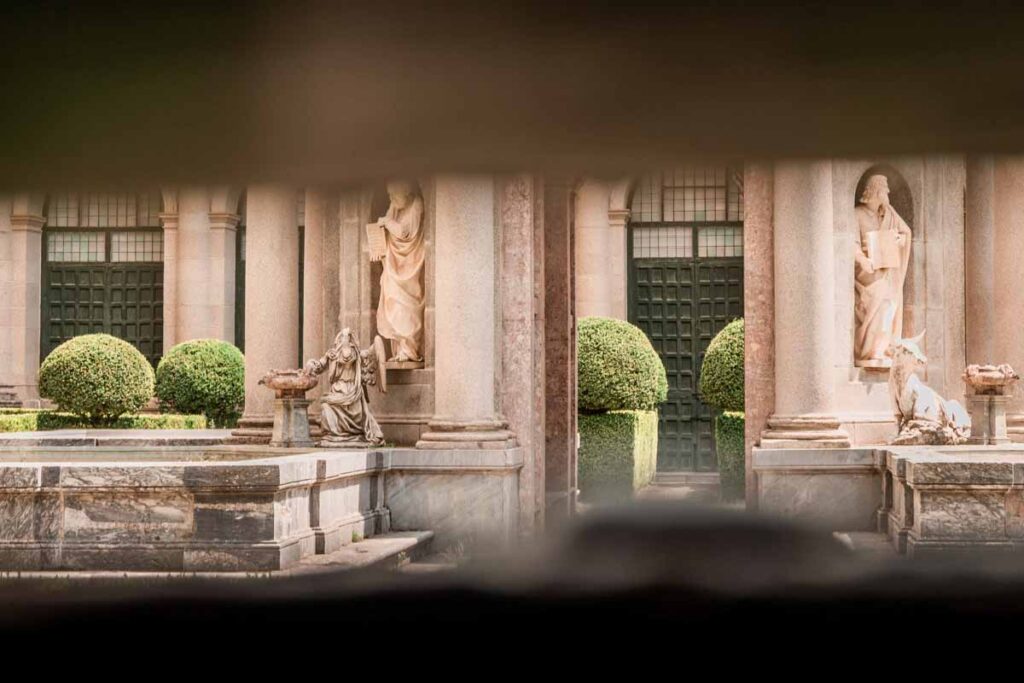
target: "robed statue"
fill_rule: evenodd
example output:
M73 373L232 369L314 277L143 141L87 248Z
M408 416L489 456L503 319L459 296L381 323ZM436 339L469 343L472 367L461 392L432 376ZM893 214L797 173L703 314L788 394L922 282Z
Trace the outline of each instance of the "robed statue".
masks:
M883 175L873 175L868 179L855 210L859 229L859 238L855 253L855 304L856 326L854 351L856 366L889 367L892 361L885 353L895 341L902 339L903 303L903 290L909 265L912 235L910 227L889 203L889 190L887 178Z
M318 445L326 447L339 447L356 448L382 445L384 440L381 429L369 408L367 386L377 386L382 390L386 390L382 364L384 352L382 340L378 336L370 349L360 350L357 341L349 328L344 328L337 335L333 343L322 358L309 360L304 369L308 375L318 375L326 372L328 385L326 393L321 396L321 426L325 435ZM378 373L381 379L378 386Z
M423 201L411 182L389 182L387 187L390 203L386 214L367 227L370 238L370 257L372 261L381 261L383 266L380 284L380 296L377 311L377 332L391 342L391 360L400 362L423 361L424 273L425 248L422 226L424 210Z

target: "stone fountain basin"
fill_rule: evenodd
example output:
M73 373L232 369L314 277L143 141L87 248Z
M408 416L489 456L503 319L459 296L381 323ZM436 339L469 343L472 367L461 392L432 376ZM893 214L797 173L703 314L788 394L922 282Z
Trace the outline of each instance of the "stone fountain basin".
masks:
M306 392L318 385L319 380L317 376L308 374L301 370L275 370L268 373L261 379L260 383L278 392Z

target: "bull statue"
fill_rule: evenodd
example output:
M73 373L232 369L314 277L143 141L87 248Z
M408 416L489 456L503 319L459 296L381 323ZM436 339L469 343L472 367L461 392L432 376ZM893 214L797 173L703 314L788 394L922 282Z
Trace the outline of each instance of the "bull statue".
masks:
M916 371L924 367L928 360L921 349L924 334L923 330L918 336L908 339L898 339L889 346L885 354L893 359L889 375L889 388L897 422L898 432L891 445L958 445L966 442L970 433L971 421L965 409L958 401L944 399L917 376Z

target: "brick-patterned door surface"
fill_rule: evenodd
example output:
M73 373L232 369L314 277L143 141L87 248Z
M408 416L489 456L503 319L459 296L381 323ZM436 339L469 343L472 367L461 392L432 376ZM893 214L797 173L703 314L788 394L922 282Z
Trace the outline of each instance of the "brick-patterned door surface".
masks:
M91 261L51 260L61 249L50 246L44 253L41 328L41 358L45 358L58 345L75 336L91 333L107 333L132 343L156 366L163 352L163 264L153 249L142 256L149 261L132 262L135 252L121 253L119 261L112 261L109 248L105 246L91 253ZM70 251L62 258L80 258L81 251Z
M698 393L700 369L706 349L711 340L726 324L743 315L743 258L631 258L630 320L647 334L665 365L669 386L668 401L659 408L658 471L715 471L717 467L713 437L711 409L702 403Z

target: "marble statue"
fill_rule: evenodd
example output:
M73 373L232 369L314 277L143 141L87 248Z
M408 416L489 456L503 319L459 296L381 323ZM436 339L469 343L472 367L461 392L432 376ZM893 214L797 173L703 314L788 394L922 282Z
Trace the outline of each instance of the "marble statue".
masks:
M424 302L424 284L423 280L425 253L422 225L424 210L423 201L410 182L392 182L387 185L390 204L386 214L378 219L377 223L384 237L383 249L378 250L371 248L371 261L382 261L383 267L380 283L380 295L377 313L377 327L379 334L390 341L392 351L390 360L399 362L422 361Z
M321 426L326 436L317 444L323 447L362 448L381 445L384 441L381 429L369 408L366 386L377 385L378 368L383 362L383 342L377 336L374 347L360 351L357 341L349 328L344 328L337 335L332 345L321 359L309 359L303 371L312 376L327 372L328 389L321 397ZM385 389L382 381L380 388Z
M868 180L855 210L859 229L859 239L855 252L855 303L856 329L854 349L856 365L868 367L888 367L892 362L886 355L886 350L902 336L903 304L903 289L909 265L912 234L910 228L889 203L889 190L887 178L883 175L873 175Z
M945 400L923 382L915 373L928 362L920 347L924 336L924 332L911 339L898 339L886 350L892 361L889 374L889 388L897 422L898 432L891 444L896 445L955 445L965 443L970 433L971 420L963 406L955 400Z

